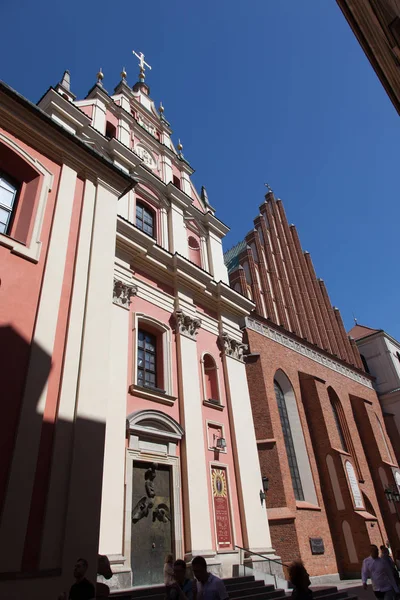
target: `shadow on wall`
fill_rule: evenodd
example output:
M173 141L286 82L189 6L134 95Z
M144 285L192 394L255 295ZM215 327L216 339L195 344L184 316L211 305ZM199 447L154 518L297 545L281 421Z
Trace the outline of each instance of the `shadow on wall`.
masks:
M23 549L13 555L18 557L10 570L0 559L0 596L12 599L26 596L52 599L71 586L73 565L78 557L86 557L89 563L88 577L95 581L98 549L104 450L105 424L76 417L76 396L73 401L71 420L44 417L38 411L38 403L53 367L51 357L37 343L30 344L12 326L2 326L0 330L0 380L2 385L0 431L1 449L0 474L0 557L9 558L13 551L12 525L21 522L21 513L27 514L26 505L28 501L28 524L23 533ZM21 478L18 484L13 469L13 460L20 460L22 447L27 459L22 467L28 475L34 475L32 487ZM11 504L6 494L14 490Z

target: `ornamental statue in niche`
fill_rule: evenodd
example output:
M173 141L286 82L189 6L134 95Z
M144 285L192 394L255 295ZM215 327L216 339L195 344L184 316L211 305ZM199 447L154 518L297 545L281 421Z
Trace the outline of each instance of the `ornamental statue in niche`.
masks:
M144 484L146 495L141 498L137 503L132 512L132 523L135 524L143 518L149 516L150 511L154 508L154 499L156 495L155 486L154 482L156 478L156 470L158 467L158 463L152 463L146 471L144 476L145 482ZM152 518L153 522L157 520L164 523L171 521L171 516L169 507L164 503L159 503L154 509Z

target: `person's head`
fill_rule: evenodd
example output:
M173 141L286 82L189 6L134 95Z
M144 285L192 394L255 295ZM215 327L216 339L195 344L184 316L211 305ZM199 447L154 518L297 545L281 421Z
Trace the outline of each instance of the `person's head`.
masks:
M289 567L289 579L293 586L298 589L307 589L311 584L310 580L309 575L302 562L300 561L294 561Z
M385 545L382 545L380 546L381 556L389 556L389 550Z
M174 563L173 565L174 575L175 580L179 583L183 583L185 579L186 575L186 565L185 561L181 559L177 559Z
M88 562L87 560L83 558L79 558L76 562L74 569L74 577L78 580L82 580L85 575L88 568Z
M171 554L167 554L165 557L165 561L163 562L171 564L173 563L173 555Z
M370 556L375 559L379 557L379 551L377 546L375 545L371 545L370 548Z
M97 573L103 576L106 580L110 579L113 575L108 557L105 555L98 555L98 560Z
M206 560L201 556L195 556L192 561L192 567L193 573L196 579L202 583L206 582L208 578L207 565Z

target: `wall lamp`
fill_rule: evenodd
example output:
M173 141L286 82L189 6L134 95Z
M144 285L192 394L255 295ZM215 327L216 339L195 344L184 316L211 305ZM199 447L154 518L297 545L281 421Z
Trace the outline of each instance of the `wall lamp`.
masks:
M221 450L223 450L227 447L225 438L221 437L216 439L216 449Z
M263 506L263 504L266 499L266 494L269 488L269 481L268 477L263 476L262 479L262 485L263 489L262 490L261 489L259 494L260 496L261 505Z

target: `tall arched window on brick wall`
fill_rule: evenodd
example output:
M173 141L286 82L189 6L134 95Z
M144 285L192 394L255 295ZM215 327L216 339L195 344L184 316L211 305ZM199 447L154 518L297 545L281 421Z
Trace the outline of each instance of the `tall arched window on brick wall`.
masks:
M293 439L285 398L282 390L276 379L274 382L274 387L284 439L289 466L295 498L297 500L304 500L304 496L302 484Z
M274 382L275 395L278 407L282 430L286 451L295 499L298 501L306 501L314 505L318 505L315 488L301 421L294 391L289 379L283 371L279 370L275 373Z
M201 262L200 245L198 241L194 236L190 235L188 238L189 256L189 260L198 266L201 267Z
M387 441L384 429L379 418L377 414L375 414L377 420L378 428L380 432L383 442L387 455L387 457L392 464L393 462L393 457L388 444Z
M204 398L205 400L213 403L220 404L220 397L218 379L218 373L216 364L214 358L209 354L205 354L203 358L203 369L204 391Z
M347 430L347 425L345 421L345 417L339 400L332 388L328 388L328 393L332 410L333 415L342 450L348 453L348 447L346 439L343 428L344 426Z

